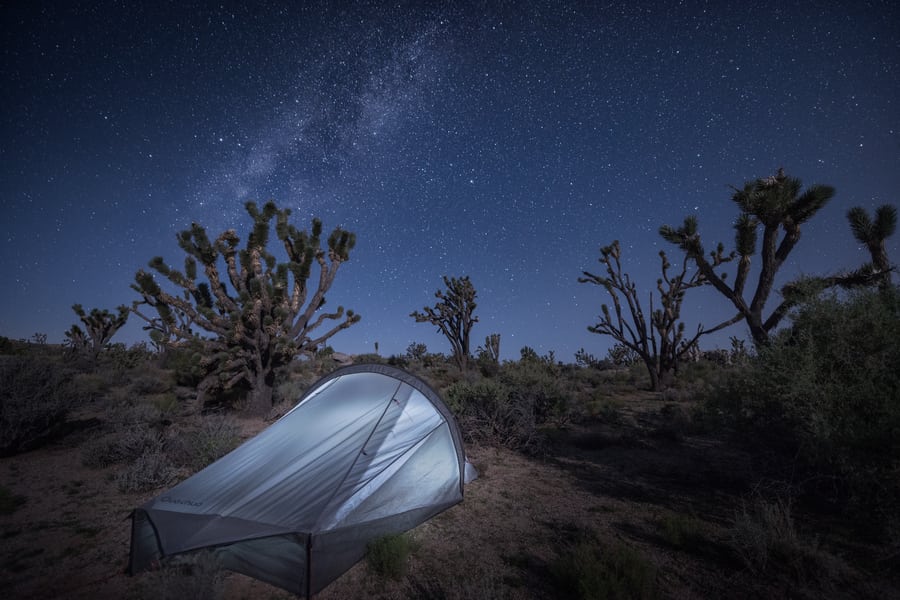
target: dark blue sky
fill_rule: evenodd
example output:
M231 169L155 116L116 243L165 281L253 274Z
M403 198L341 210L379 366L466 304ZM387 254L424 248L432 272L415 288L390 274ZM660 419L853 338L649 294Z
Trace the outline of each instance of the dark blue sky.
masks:
M361 313L364 320L331 340L337 350L400 353L414 340L444 352L450 348L429 325L416 323L407 315L432 301L443 275L470 275L480 298L474 340L498 331L504 357L515 357L525 344L569 361L580 346L602 357L613 340L587 333L607 299L599 288L576 283L583 269L598 271L598 247L619 239L625 265L647 298L659 274L660 226L696 213L706 243L732 242L730 186L773 174L779 166L806 182L836 186L836 198L808 225L783 277L856 267L869 257L852 239L844 215L849 207L900 203L900 10L895 2L548 2L521 3L361 4L347 9L342 2L190 5L184 2L6 3L3 7L0 269L0 335L23 339L41 331L57 342L76 320L71 304L111 309L136 297L129 287L135 271L159 254L174 266L184 261L174 235L196 220L214 234L234 226L243 237L248 227L244 201L273 199L292 208L298 226L319 215L328 231L337 224L357 233L358 244L327 298ZM688 330L731 316L726 300L707 290L687 296ZM146 339L135 317L114 341ZM729 335L745 335L740 324L704 344L726 346ZM893 261L900 253L896 235L888 246Z

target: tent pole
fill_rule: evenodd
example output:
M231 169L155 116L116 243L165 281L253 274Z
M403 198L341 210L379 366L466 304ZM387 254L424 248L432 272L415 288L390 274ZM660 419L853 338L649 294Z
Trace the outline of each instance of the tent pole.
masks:
M311 547L312 535L311 533L307 536L306 553L307 557L306 564L306 600L310 600L312 598L311 591L311 576L312 572L311 565Z

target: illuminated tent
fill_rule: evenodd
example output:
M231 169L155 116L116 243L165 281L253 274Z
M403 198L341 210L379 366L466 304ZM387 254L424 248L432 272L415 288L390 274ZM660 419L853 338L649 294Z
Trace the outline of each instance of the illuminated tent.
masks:
M302 596L320 591L364 556L367 544L378 537L410 529L463 500L463 483L476 475L466 461L456 421L436 393L418 378L398 369L382 365L354 365L337 370L316 383L289 413L229 454L134 511L129 571L136 574L167 558L202 549L212 550L224 568L251 576Z

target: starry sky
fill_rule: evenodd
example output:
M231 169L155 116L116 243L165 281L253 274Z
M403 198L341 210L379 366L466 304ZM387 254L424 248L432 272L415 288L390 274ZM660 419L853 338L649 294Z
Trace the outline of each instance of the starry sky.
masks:
M350 353L402 353L412 341L425 342L432 351L450 351L431 325L415 323L408 313L433 303L443 275L469 275L479 294L473 348L490 333L501 333L501 356L514 359L525 345L569 362L581 346L601 358L613 340L586 332L607 300L601 288L576 282L584 269L599 272L598 247L621 240L623 266L639 284L645 304L659 274L659 249L672 248L657 235L658 228L697 214L705 243L732 242L735 211L729 186L773 174L778 166L807 183L835 185L837 196L806 227L781 279L856 267L869 258L852 238L844 216L849 207L900 203L900 7L891 0L850 2L682 1L381 3L313 2L154 2L3 2L0 134L0 334L18 340L40 332L56 343L76 320L71 304L112 309L137 297L129 287L136 271L157 255L176 267L184 262L175 234L197 220L214 236L228 228L248 232L245 200L274 201L293 210L294 223L304 227L313 216L357 233L357 246L339 273L327 300L361 312L363 320L330 340L333 348ZM710 289L689 293L684 310L688 330L732 316L728 302ZM129 343L147 339L135 317L113 340ZM704 340L704 347L727 347L729 335L746 336L741 324ZM897 235L887 245L894 262L900 254Z

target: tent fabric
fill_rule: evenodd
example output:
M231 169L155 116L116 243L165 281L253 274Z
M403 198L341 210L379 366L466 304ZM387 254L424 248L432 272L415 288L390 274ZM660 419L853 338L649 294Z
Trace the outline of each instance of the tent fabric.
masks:
M214 552L224 567L270 583L299 595L317 593L363 557L369 542L384 535L406 531L463 500L463 483L477 476L465 456L456 420L439 397L428 385L407 372L385 365L353 365L339 369L316 383L289 413L229 454L133 511L130 573L146 570L162 559L205 548Z

